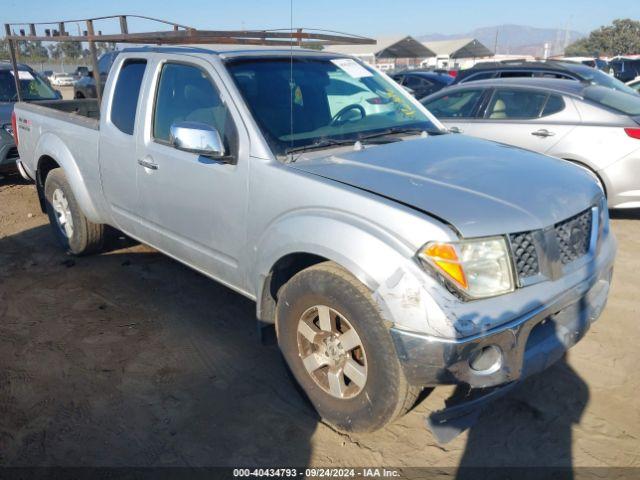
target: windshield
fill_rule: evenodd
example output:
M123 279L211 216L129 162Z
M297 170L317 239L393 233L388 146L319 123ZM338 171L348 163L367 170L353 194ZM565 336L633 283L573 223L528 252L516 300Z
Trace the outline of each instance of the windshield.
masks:
M593 86L585 89L583 94L585 98L599 104L631 116L640 116L640 96L635 93L629 94L614 90L597 86Z
M315 145L330 145L357 140L386 131L398 132L408 130L440 131L424 111L414 105L400 88L377 73L352 59L323 57L294 57L237 59L228 61L227 67L267 140L276 155L286 154L290 150Z
M50 100L57 99L58 95L43 79L27 70L18 70L22 96L24 101L43 100ZM0 102L13 102L17 101L17 97L13 70L0 70Z
M580 68L578 72L584 79L594 85L599 85L627 93L636 95L635 91L627 86L619 80L595 68Z

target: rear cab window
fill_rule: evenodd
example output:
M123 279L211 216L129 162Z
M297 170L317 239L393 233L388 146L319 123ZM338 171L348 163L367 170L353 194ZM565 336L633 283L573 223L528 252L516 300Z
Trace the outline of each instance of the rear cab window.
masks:
M115 126L122 132L129 135L133 135L135 124L137 107L143 78L147 63L145 59L127 59L123 63L118 75L112 99L110 117L111 122Z

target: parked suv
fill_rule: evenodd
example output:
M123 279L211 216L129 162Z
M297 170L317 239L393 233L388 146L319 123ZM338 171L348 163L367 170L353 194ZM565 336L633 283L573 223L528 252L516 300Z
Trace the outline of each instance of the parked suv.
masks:
M579 63L555 61L547 61L543 62L484 62L476 64L472 69L461 70L452 84L459 84L473 81L500 78L528 77L539 78L549 78L575 80L591 84L599 85L629 93L637 93L622 83L622 82L599 70Z
M96 98L97 96L94 77L96 72L87 72L87 74L81 77L74 85L74 99L92 98ZM102 54L98 61L98 66L102 88L104 91L105 84L108 74L115 59L120 52L118 51L113 51Z
M409 89L416 98L420 99L432 94L453 83L454 77L445 73L440 73L424 71L414 71L401 72L391 75L394 80L401 85Z
M610 66L612 69L615 77L622 82L627 82L631 81L640 75L640 58L631 59L618 57L610 61Z
M72 75L74 78L79 79L89 75L89 68L85 66L77 66Z
M0 61L0 170L14 169L19 156L14 140L14 126L12 126L12 113L17 97L14 75L10 63ZM39 75L27 65L19 65L20 85L24 101L52 100L61 98L60 94L55 90ZM24 170L20 172L24 175Z

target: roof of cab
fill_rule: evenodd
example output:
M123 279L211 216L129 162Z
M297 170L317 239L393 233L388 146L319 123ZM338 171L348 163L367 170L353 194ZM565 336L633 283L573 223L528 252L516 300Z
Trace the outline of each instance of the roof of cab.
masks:
M243 46L216 44L215 45L197 46L183 45L185 46L153 46L131 47L123 49L122 52L142 52L165 53L177 53L208 54L217 55L224 59L263 56L267 57L284 56L300 56L329 57L333 58L347 56L343 54L295 47L252 46L248 48Z

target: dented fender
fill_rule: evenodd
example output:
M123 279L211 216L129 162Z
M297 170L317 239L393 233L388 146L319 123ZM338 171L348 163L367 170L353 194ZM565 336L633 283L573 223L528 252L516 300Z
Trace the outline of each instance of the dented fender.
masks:
M417 250L381 227L355 216L338 214L334 211L302 211L288 215L271 224L255 248L257 257L252 278L254 291L261 292L272 268L282 258L293 253L309 253L326 258L337 263L349 271L373 292L373 297L380 307L384 317L396 327L418 332L443 335L453 331L437 302L443 299L435 299L428 291L429 287L444 289L422 269L414 257ZM449 238L450 233L442 229L442 233L433 235L445 240ZM262 298L257 294L258 312L262 309Z

